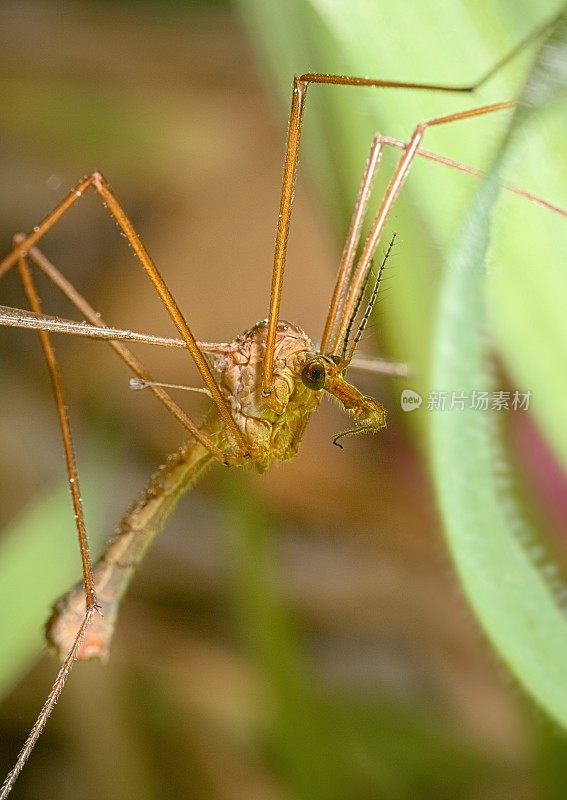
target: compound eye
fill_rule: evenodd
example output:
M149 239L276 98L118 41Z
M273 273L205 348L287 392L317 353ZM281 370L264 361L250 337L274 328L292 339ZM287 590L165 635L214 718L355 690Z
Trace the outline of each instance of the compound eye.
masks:
M312 360L305 365L302 371L301 376L304 385L310 389L316 391L323 389L326 378L326 371L324 363L319 360Z

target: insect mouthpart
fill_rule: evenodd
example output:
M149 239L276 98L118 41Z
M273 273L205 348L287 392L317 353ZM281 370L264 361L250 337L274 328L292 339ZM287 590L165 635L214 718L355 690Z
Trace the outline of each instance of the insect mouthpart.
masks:
M342 449L342 445L337 441L344 436L362 433L376 432L386 427L386 411L380 402L371 397L364 395L355 387L346 381L341 374L328 374L325 386L326 391L337 399L347 413L354 418L355 426L336 435L333 439L333 443Z

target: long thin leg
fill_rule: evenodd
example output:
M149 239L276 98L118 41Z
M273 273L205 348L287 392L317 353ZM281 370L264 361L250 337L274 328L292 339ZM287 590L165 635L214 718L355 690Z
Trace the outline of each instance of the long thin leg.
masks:
M476 177L483 177L485 174L482 170L436 153L423 148L418 148L415 155ZM551 202L520 187L505 181L500 181L501 188L525 199L554 213L567 217L567 210ZM405 150L407 144L396 139L379 133L378 137L384 145L400 150Z
M184 339L165 337L113 328L103 323L98 315L67 279L50 263L39 249L32 247L29 253L31 258L85 316L93 322L91 326L58 317L50 317L0 305L0 325L5 325L46 330L109 340L135 341L160 346L186 348ZM373 138L347 236L341 257L330 310L331 316L336 316L336 308L340 306L346 295L344 288L350 277L355 253L359 243L363 223L380 159L382 145L404 151L408 143L377 132ZM416 156L476 177L482 177L486 174L480 169L423 148L417 148ZM567 210L531 192L503 180L501 188L563 217L567 217ZM169 404L168 407L187 429L191 424L178 406L175 411ZM321 351L325 352L332 333L326 327L321 343ZM216 345L204 342L198 342L199 349L203 352L211 351ZM17 243L25 238L25 234L19 234L14 239ZM136 359L130 352L128 357ZM354 360L350 365L354 369Z
M271 394L276 331L281 301L281 295L295 183L299 157L302 123L308 85L312 83L318 83L348 86L363 86L379 88L396 88L417 90L438 91L450 93L471 93L487 81L506 64L522 51L526 44L536 39L551 27L561 15L557 13L553 19L547 21L538 29L527 36L478 80L469 86L451 86L440 84L429 84L389 81L313 73L306 73L294 79L286 145L279 214L277 223L265 357L263 365L262 388L266 396Z
M21 254L25 253L39 241L83 194L91 186L95 189L101 200L124 234L186 344L221 416L230 435L234 440L239 455L253 454L236 424L213 376L211 369L162 276L142 243L132 224L101 173L95 172L82 180L52 212L28 235L19 241L13 249L0 263L0 278L17 261ZM196 435L197 427L192 425L191 432Z
M356 251L360 241L362 228L384 145L405 152L407 143L377 132L373 138L355 203L353 213L340 260L334 289L320 346L321 352L328 353L329 341L337 341L331 326L336 323L339 309L345 301L348 283L350 279ZM414 155L476 177L483 177L483 171L466 164L422 148L417 148ZM503 189L526 199L554 213L567 217L567 210L518 186L502 180L501 185Z
M380 238L392 207L407 177L421 141L428 128L491 113L514 106L511 101L484 106L431 119L417 125L405 148L402 156L388 184L379 209L351 279L347 296L341 308L336 310L333 319L327 320L326 328L334 332L332 340L328 342L327 353L332 354L339 354L349 320L363 285L373 257L379 244Z
M62 391L59 370L49 334L43 330L37 330L48 367L56 402L65 453L83 566L85 608L81 611L78 591L73 594L76 613L72 621L78 624L71 626L66 622L65 657L52 688L30 733L18 755L15 765L0 788L0 800L5 800L24 766L60 696L75 660L83 655L86 646L92 648L92 641L102 641L102 631L109 640L114 622L113 604L117 605L119 598L108 598L108 572L112 577L116 573L121 586L125 586L133 570L120 570L120 564L110 563L107 555L108 568L102 570L99 561L99 570L107 579L103 583L103 601L107 615L96 628L96 635L87 634L93 616L99 607L95 593L93 574L90 561L71 431ZM223 453L219 448L209 445L210 437L205 437L206 441L204 452L195 442L186 443L170 461L156 473L144 495L146 506L133 509L123 523L123 528L134 514L149 516L146 508L149 496L153 501L152 510L159 494L174 497L167 503L161 502L152 515L157 518L141 545L134 542L132 523L128 529L129 537L121 536L110 545L106 553L123 552L126 545L140 557L151 538L159 529L159 524L166 516L177 496L172 489L172 476L180 472L185 488L189 479L196 480L201 463L205 465L210 453L223 460ZM26 255L19 255L17 262L25 293L31 308L35 313L41 313L41 304L27 262L28 255L91 322L98 327L105 325L87 302L35 246ZM141 363L121 342L110 341L111 346L139 377L151 378ZM164 404L183 421L184 414L160 387L150 387ZM200 454L200 461L194 465L196 454ZM14 238L17 245L22 236ZM215 425L211 420L209 429Z
M114 327L89 324L85 321L78 321L34 312L14 307L0 305L0 326L20 328L32 330L45 330L51 333L60 333L94 339L136 342L174 348L186 349L185 343L181 338L163 337ZM202 348L204 343L199 343Z
M79 479L69 419L64 399L58 365L54 350L51 343L50 336L46 331L39 330L38 335L48 369L53 391L65 455L68 476L80 548L87 610L96 608L97 604L91 566L79 484ZM18 267L25 294L31 309L37 313L41 313L41 303L25 257L21 255L18 259Z
M320 346L321 352L326 353L328 348L328 343L333 333L331 326L336 318L338 308L343 304L347 291L348 282L351 274L358 245L360 241L364 220L381 156L383 141L381 137L375 136L372 142L359 189L341 257L334 289Z
M80 646L93 615L98 608L90 560L77 470L70 426L63 395L57 361L48 333L40 330L38 334L48 369L55 399L64 449L81 555L84 585L84 597L85 605L78 630L74 632L70 649L60 669L54 684L28 737L19 754L15 765L0 788L0 800L4 800L8 795L43 729L64 687L67 678L79 651ZM16 260L26 296L32 310L41 314L41 304L25 256L21 254Z
M84 583L67 595L65 610L74 612L64 615L62 607L52 616L50 634L62 637L54 641L64 659L52 688L17 758L15 765L0 788L0 800L6 799L35 745L62 692L75 659L105 654L113 629L118 603L138 561L181 495L198 477L213 455L224 458L220 448L209 446L210 436L205 437L206 445L189 439L155 474L137 502L122 521L119 535L110 544L95 568L101 594L101 606L97 602L87 540L71 431L62 391L59 370L49 334L44 330L37 330L51 378L62 435L82 559ZM31 258L96 327L105 325L87 302L37 248L33 247L26 255L21 254L16 261L31 310L41 315L41 303L27 263ZM152 378L143 366L121 342L110 341L111 346L139 377ZM185 415L160 387L149 387L159 389L155 393L176 416ZM217 434L224 428L218 415L210 415L205 426L211 435ZM91 625L96 610L105 611L92 632ZM13 238L17 245L22 238L18 236Z
M69 674L77 657L82 642L92 617L95 612L95 608L89 608L86 612L81 625L75 637L74 642L61 666L52 688L23 746L18 755L15 765L5 779L0 789L0 800L6 800L12 788L30 755L50 716L62 692Z
M186 428L194 435L197 440L211 452L213 456L223 463L226 463L226 456L193 422L162 387L153 385L154 379L142 363L122 342L109 340L109 344L118 355L134 373L139 378L150 383L149 389L181 423ZM91 324L101 327L105 327L105 323L98 313L64 276L45 256L37 247L32 247L28 254L30 258Z

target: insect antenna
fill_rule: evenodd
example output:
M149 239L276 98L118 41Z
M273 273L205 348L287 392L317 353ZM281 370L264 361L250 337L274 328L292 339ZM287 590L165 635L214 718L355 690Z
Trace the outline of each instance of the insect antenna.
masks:
M374 261L372 259L368 272L360 290L356 303L349 319L344 338L341 356L341 360L345 361L350 336L354 322L358 314L371 274L372 274Z
M351 329L355 318L359 309L366 286L368 281L367 277L353 313L349 321L343 347L343 358L347 364L351 361L357 346L365 330L377 298L383 276L386 263L392 251L397 234L394 232L382 259L367 306L351 345L348 356L346 356L346 352Z

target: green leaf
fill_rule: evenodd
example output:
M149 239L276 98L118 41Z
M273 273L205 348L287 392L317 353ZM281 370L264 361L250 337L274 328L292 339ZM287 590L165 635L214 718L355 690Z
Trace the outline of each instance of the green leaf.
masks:
M44 646L43 626L50 615L51 606L57 598L80 578L81 566L69 489L65 483L55 487L22 513L20 517L7 529L3 531L0 546L0 608L5 609L0 618L0 640L3 646L0 661L0 697L5 696L26 670L30 668ZM87 488L85 503L87 517L87 530L94 532L90 537L95 546L105 533L101 524L105 479L103 470L86 465L81 485Z
M567 251L567 224L565 218L522 202L510 202L508 198L501 198L493 218L494 233L491 254L489 313L497 344L517 385L533 392L533 413L549 444L567 472L567 405L564 401L566 386L562 365L567 361L567 326L565 322L565 298L567 294L567 273L564 256ZM546 195L567 208L567 157L565 152L567 105L567 26L564 20L546 45L524 92L514 135L505 155L504 169L506 175L518 175L518 182L529 188L538 177L546 185ZM506 261L502 264L500 255L505 249Z
M546 562L539 545L511 491L510 467L495 416L478 410L432 412L432 452L433 470L448 540L459 575L476 615L494 647L525 690L561 725L567 728L567 684L564 677L567 661L567 620L548 576L554 577L554 568ZM498 192L497 172L506 152L502 152L488 180L476 197L444 279L438 317L432 388L450 393L455 390L469 394L475 390L490 390L494 385L486 355L485 260L488 252L491 215ZM514 136L537 112L519 110L508 143L512 148ZM541 91L546 81L544 66L550 48L544 48L537 64L537 79ZM524 319L524 329L536 337L540 317ZM527 384L537 398L536 409L540 402L541 384ZM552 287L545 282L537 287L540 301ZM549 407L565 403L560 397L549 398ZM537 113L547 112L549 100L545 100ZM546 271L535 270L534 285ZM528 81L525 94L530 94L533 85ZM555 38L551 46L556 47L562 39ZM550 88L548 95L551 99L555 92ZM551 297L547 309L554 308ZM553 340L547 346L557 347Z

